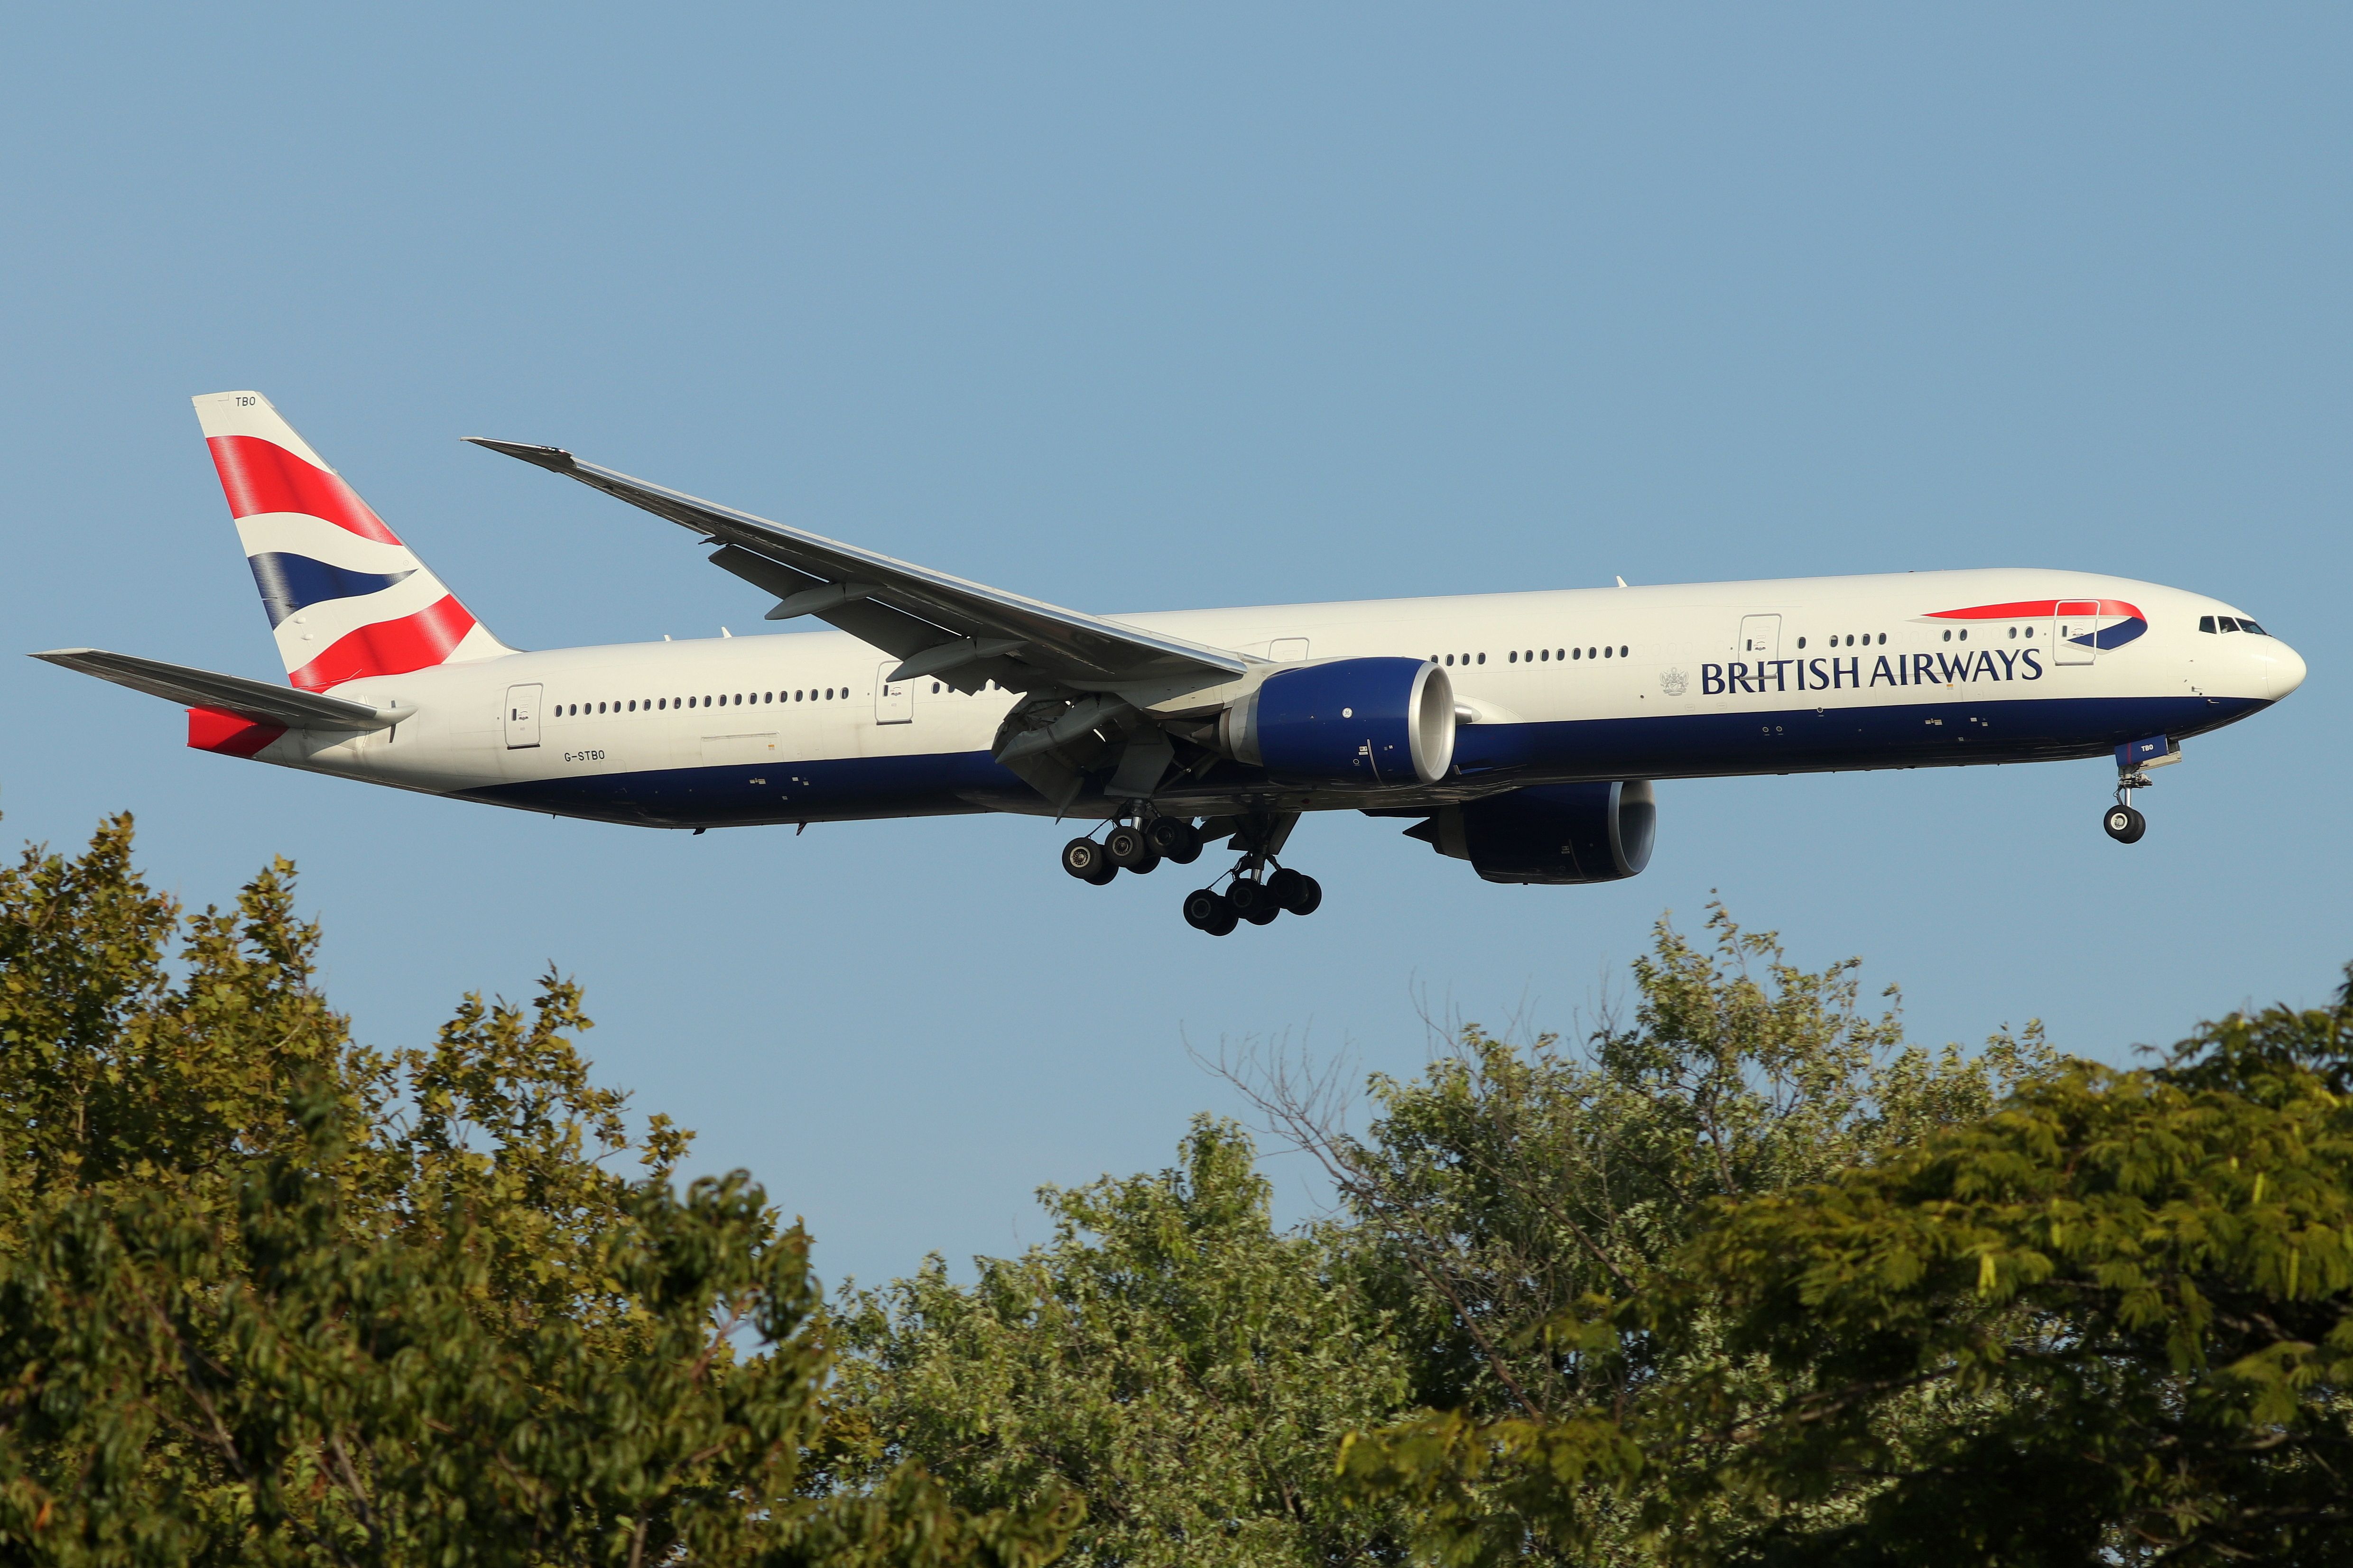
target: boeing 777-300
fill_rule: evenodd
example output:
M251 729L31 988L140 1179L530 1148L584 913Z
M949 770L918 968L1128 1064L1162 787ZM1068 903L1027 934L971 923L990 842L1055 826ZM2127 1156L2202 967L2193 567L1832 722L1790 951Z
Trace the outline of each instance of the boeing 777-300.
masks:
M284 664L287 686L84 647L34 656L187 706L189 745L221 754L509 807L638 826L703 829L996 811L1088 824L1060 848L1063 869L1090 884L1193 861L1221 838L1237 862L1182 901L1187 923L1215 935L1317 908L1321 888L1282 858L1304 814L1344 809L1410 821L1404 831L1497 883L1577 884L1634 876L1651 857L1658 779L2115 758L2117 782L2103 826L2129 845L2147 826L2131 798L2182 746L2286 697L2306 675L2299 656L2239 608L2192 592L2077 571L1998 569L1092 615L987 586L634 479L555 447L477 438L477 444L579 481L686 529L715 565L773 601L768 620L817 619L829 632L523 651L499 641L257 392L226 392L194 400Z

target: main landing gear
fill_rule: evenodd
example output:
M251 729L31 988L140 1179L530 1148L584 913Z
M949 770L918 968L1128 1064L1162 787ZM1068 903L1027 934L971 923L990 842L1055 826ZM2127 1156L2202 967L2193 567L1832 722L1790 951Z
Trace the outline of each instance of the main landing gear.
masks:
M1151 872L1164 860L1187 865L1199 857L1203 847L1200 834L1187 818L1156 816L1140 824L1117 824L1099 840L1084 837L1071 839L1061 852L1062 868L1069 875L1097 886L1107 884L1123 869L1140 875Z
M1236 867L1229 888L1221 892L1213 886L1187 894L1181 910L1187 924L1217 937L1231 933L1242 921L1256 925L1269 924L1283 912L1304 916L1320 907L1323 892L1317 880L1289 868L1280 868L1261 876L1247 856L1243 865Z
M1185 895L1181 910L1187 924L1214 935L1229 935L1242 921L1265 926L1285 912L1302 916L1314 912L1322 901L1322 889L1314 878L1275 863L1274 855L1294 817L1248 821L1240 835L1250 845L1233 869L1207 887ZM1198 859L1205 847L1200 830L1187 817L1156 816L1114 826L1099 839L1082 836L1064 845L1060 860L1067 874L1096 886L1107 884L1124 869L1138 875L1150 873L1164 861L1183 865ZM1222 891L1217 884L1231 879Z

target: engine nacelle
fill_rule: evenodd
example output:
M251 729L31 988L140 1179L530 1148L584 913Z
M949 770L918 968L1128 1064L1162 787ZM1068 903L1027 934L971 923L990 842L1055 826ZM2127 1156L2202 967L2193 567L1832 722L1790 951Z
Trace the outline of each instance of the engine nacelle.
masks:
M1442 854L1469 860L1481 877L1493 882L1566 885L1621 879L1642 871L1651 857L1655 835L1656 807L1652 784L1640 780L1532 786L1446 808L1408 832L1430 843Z
M1308 665L1268 674L1253 692L1225 709L1218 722L1219 747L1239 761L1264 768L1275 778L1317 784L1376 787L1434 783L1445 775L1452 762L1457 715L1450 680L1439 665L1409 658L1373 657Z

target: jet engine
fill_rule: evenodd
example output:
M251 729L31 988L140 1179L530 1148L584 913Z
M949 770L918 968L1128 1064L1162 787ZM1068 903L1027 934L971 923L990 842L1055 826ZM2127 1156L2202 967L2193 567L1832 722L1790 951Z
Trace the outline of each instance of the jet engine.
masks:
M1268 674L1251 694L1229 705L1218 718L1219 748L1242 763L1261 767L1277 779L1313 784L1373 787L1434 784L1451 766L1457 719L1451 682L1440 668L1424 659L1376 656L1302 666Z
M1482 878L1492 882L1566 885L1623 879L1643 870L1651 854L1657 811L1651 783L1639 780L1532 786L1442 809L1407 833L1430 843L1440 853L1469 860Z

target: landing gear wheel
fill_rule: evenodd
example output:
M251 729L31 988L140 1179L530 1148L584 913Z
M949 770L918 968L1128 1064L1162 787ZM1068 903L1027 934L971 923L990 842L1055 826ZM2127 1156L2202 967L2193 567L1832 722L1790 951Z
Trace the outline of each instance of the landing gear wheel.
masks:
M1102 858L1099 868L1082 879L1093 886L1105 886L1119 875L1120 867L1106 857Z
M2143 814L2130 806L2119 804L2109 807L2104 816L2103 826L2107 835L2119 843L2129 844L2138 841L2146 833L2147 820Z
M1151 848L1161 857L1176 864L1189 864L1198 857L1202 847L1199 834L1190 822L1184 817L1155 817L1145 828L1145 836Z
M1109 879L1102 874L1106 870L1115 874L1117 868L1105 853L1103 846L1090 838L1082 837L1069 841L1061 851L1061 867L1071 877L1098 884Z
M1275 900L1266 884L1245 878L1237 878L1228 889L1227 898L1237 915L1259 924L1265 921L1258 917L1262 910L1270 915L1280 913L1281 907Z
M1187 895L1182 905L1184 920L1194 928L1216 935L1229 934L1236 926L1237 917L1230 902L1224 895L1209 889L1200 889Z
M1103 850L1113 863L1124 869L1140 873L1146 871L1158 859L1141 827L1117 825L1106 835L1103 845Z
M1310 915L1318 909L1322 900L1322 890L1319 883L1312 877L1290 872L1286 869L1279 873L1274 880L1279 883L1283 876L1294 875L1298 880L1286 896L1279 893L1283 910L1296 916Z

